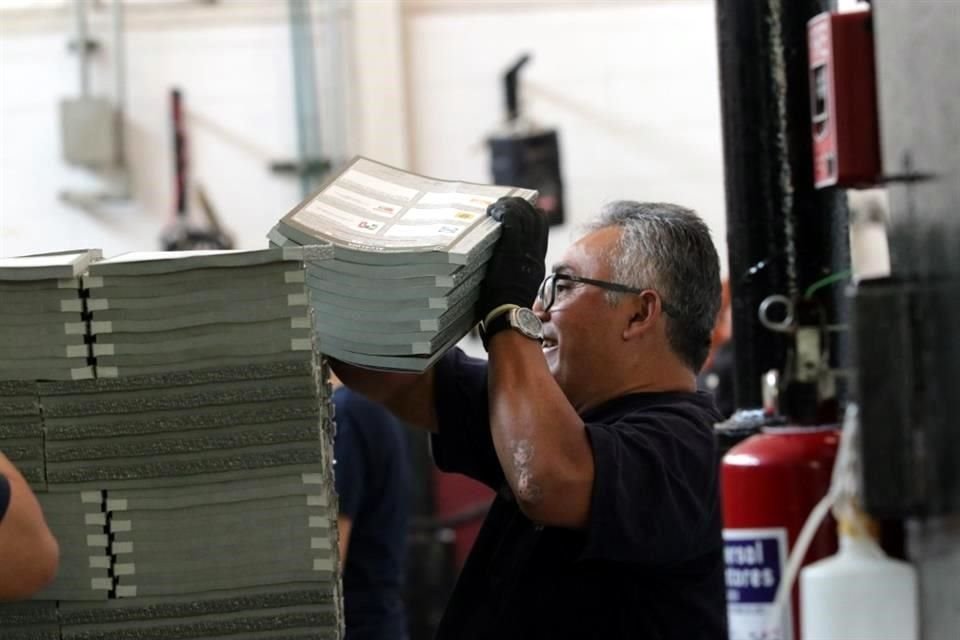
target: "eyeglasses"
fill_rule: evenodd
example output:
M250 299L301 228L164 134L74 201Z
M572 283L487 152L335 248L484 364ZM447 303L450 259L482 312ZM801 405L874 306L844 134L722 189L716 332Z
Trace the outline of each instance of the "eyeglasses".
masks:
M647 288L636 288L612 282L587 278L564 273L552 273L543 280L538 291L537 297L544 312L549 311L558 298L558 287L562 297L563 288L557 283L565 281L596 286L606 290L624 293L634 293L638 294L650 289ZM675 315L671 306L661 299L661 308L670 315Z

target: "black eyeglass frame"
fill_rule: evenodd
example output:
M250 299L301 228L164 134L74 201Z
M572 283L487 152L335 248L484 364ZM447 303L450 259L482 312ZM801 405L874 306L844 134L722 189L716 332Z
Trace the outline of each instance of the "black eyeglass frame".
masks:
M606 290L623 293L632 293L639 294L645 291L655 291L649 288L637 288L613 282L587 278L565 273L550 273L542 282L537 293L537 298L544 312L548 312L556 301L556 282L562 280L595 286ZM664 301L661 296L661 307L666 314L675 315L673 308ZM548 301L545 295L549 282L550 296Z

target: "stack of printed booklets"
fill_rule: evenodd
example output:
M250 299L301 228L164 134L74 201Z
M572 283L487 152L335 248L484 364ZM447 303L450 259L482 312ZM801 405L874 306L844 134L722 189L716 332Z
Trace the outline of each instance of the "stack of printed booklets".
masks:
M486 215L486 208L502 196L517 196L535 202L536 192L524 189L438 180L405 172L364 158L355 158L344 170L278 222L268 235L272 246L291 247L330 243L334 248L333 260L307 261L306 276L320 352L340 360L366 367L423 372L477 324L475 306L487 263L500 232L498 223Z
M5 260L1 264L3 302L0 321L19 330L20 343L0 350L0 370L8 373L0 383L0 446L28 476L62 551L57 579L29 603L0 603L1 638L175 638L296 639L338 637L342 627L332 471L332 411L327 371L313 353L303 261L321 262L333 249L316 243L312 247L220 252L133 253L102 261L93 253L51 270L49 262L69 262L66 254ZM65 336L76 335L89 375L77 376L75 363L44 355ZM61 299L62 284L72 277L77 290ZM83 327L78 335L65 330L75 322Z
M220 366L251 364L279 359L303 359L311 357L310 326L301 260L321 261L333 255L330 245L296 248L245 251L137 252L91 264L86 282L89 292L88 305L98 378Z
M75 380L94 378L93 368L88 360L89 352L85 341L86 327L84 323L84 287L81 275L93 261L101 258L100 250L79 250L52 254L0 259L0 380L21 379Z

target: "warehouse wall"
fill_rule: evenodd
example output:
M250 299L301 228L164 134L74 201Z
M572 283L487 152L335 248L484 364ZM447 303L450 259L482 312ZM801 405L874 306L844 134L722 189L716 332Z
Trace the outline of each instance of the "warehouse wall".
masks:
M267 176L264 164L269 156L289 155L294 143L290 86L271 67L284 68L289 49L283 16L277 15L265 25L241 20L220 27L195 14L181 26L129 16L126 43L128 77L126 131L134 200L89 213L58 201L61 190L97 191L103 183L84 170L67 167L61 159L57 105L60 98L77 95L79 85L76 56L66 50L73 26L69 9L58 14L26 13L20 24L5 22L0 38L0 123L4 143L0 152L0 252L7 254L80 246L101 246L109 253L155 247L158 235L171 216L173 181L167 92L173 85L182 87L191 117L188 123L193 177L204 183L230 227L235 227L234 212L239 201L291 202L295 196L294 182ZM90 33L104 45L91 64L91 93L113 97L113 48L108 11L95 11L90 14ZM226 139L195 124L213 118ZM249 147L237 152L236 141L242 141ZM211 183L209 176L219 174L224 178Z
M314 15L332 7L349 16L344 47L356 55L344 61L348 119L343 135L346 153L362 153L427 174L476 181L489 180L483 139L502 119L501 72L523 51L534 55L523 75L527 114L543 124L560 128L569 219L575 224L590 217L602 202L619 198L676 201L698 209L709 221L722 253L724 246L723 194L713 9L710 0L643 1L515 0L315 0ZM186 97L192 179L203 184L241 247L262 247L264 231L301 197L296 180L268 172L269 160L294 158L296 147L290 43L285 1L222 0L214 4L183 0L127 0L128 128L127 152L132 168L132 200L91 213L62 204L57 195L62 189L92 189L101 184L84 171L65 166L61 159L57 103L79 91L76 58L65 48L73 30L71 4L63 0L16 0L0 5L0 256L89 245L101 247L109 254L156 247L157 238L172 216L172 156L166 91L180 85ZM92 93L113 94L109 2L92 3L90 32L104 44L93 65ZM554 230L550 259L566 246L573 224ZM314 28L319 62L330 31L318 20ZM318 64L320 94L334 78Z
M523 69L525 113L542 125L559 128L570 225L554 230L549 256L552 261L565 248L575 225L589 219L603 203L617 199L673 201L696 209L709 221L726 272L724 199L713 3L708 0L627 2L605 1L579 2L411 0L406 5L412 159L419 172L476 181L489 180L488 161L482 141L504 116L500 74L524 52L532 53L532 61Z
M78 58L66 49L74 30L72 2L45 0L18 0L18 5L0 5L0 193L0 254L7 255L80 246L102 247L108 255L125 251L157 248L158 236L173 217L173 164L168 91L175 86L184 91L191 181L202 184L241 248L266 246L264 236L272 223L301 199L297 179L269 172L269 161L295 159L297 151L291 46L286 1L229 0L213 5L177 0L128 0L126 37L127 80L126 151L131 169L132 199L86 211L62 203L57 195L64 190L91 192L103 189L104 182L85 170L68 167L61 158L58 100L79 94ZM90 3L89 33L102 44L91 63L91 94L114 97L114 52L109 3ZM336 77L322 66L329 29L318 16L323 5L313 2L318 94L327 96ZM354 151L361 146L355 124L347 121L343 139ZM397 154L394 142L385 155ZM371 152L382 156L374 143ZM325 144L335 138L327 132Z

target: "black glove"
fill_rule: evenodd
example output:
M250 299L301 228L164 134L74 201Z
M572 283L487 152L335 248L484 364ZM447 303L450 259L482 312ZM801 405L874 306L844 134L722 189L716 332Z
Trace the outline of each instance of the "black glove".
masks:
M545 260L548 238L548 222L545 214L536 210L528 201L518 197L504 197L488 207L487 214L501 223L501 235L493 250L482 285L477 309L482 320L494 309L505 304L514 304L524 307L532 306L539 287L545 275Z

